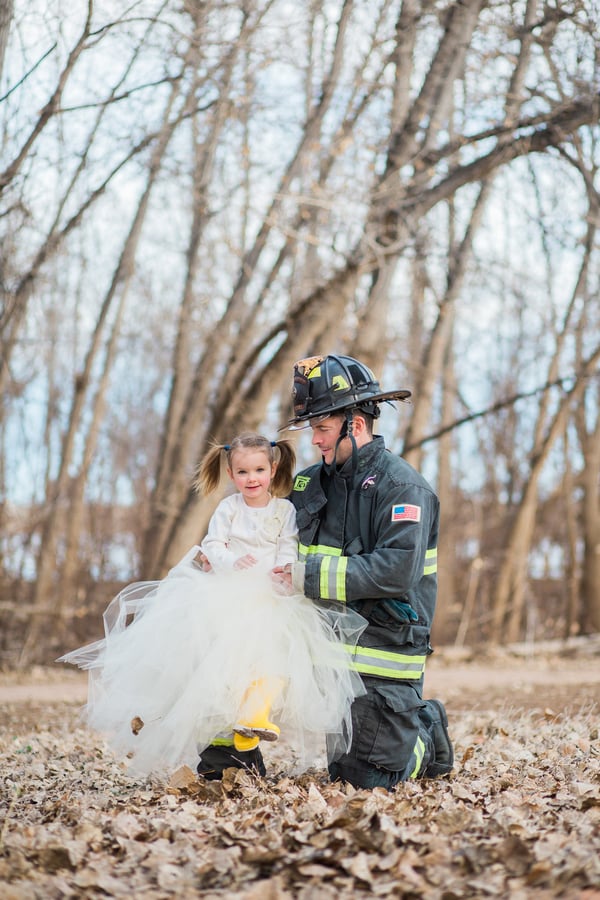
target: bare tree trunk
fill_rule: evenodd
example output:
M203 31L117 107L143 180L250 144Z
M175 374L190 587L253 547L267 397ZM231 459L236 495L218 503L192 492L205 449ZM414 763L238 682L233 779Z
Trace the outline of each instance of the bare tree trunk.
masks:
M14 4L14 0L0 0L0 77L3 71L6 48L10 29L13 17Z
M475 557L472 561L469 571L466 594L461 616L454 643L454 647L463 647L469 628L475 607L476 598L479 586L481 572L483 567L483 562L480 557Z
M582 401L578 408L579 431L585 463L581 476L581 483L583 487L582 517L582 526L584 545L580 590L581 604L581 616L580 623L584 633L600 632L600 416L598 416L598 386L591 383L587 394L592 396L589 409L596 408L596 424L590 432L585 432L585 414L586 402Z
M506 639L509 643L518 640L522 617L528 555L532 537L537 503L537 487L543 466L553 446L566 427L573 403L580 402L586 387L588 375L597 367L600 356L600 345L585 362L573 387L563 398L542 439L533 449L531 466L523 495L505 548L504 561L497 580L493 598L493 629L490 643L498 643ZM505 620L508 615L508 625L505 630Z
M85 511L85 490L89 480L89 473L97 447L99 431L103 420L106 406L106 395L115 358L117 343L121 330L121 324L132 273L135 244L139 236L139 227L136 236L132 235L131 255L132 266L125 274L104 357L103 369L92 405L92 417L85 442L82 460L78 472L71 480L68 502L69 513L66 523L64 541L65 545L63 566L59 568L59 581L53 613L60 625L65 599L76 594L76 580L80 559L81 536L84 532L83 526Z
M576 409L574 417L584 462L581 477L583 492L581 519L584 550L583 554L580 593L581 600L579 625L584 633L600 632L600 419L599 404L600 400L599 373L596 371L596 379L592 378L584 392L582 401ZM586 287L582 291L584 299L584 313L581 325L576 334L578 359L582 356L588 332L597 333L599 324L597 305L596 286L586 284L590 266L586 264L580 281ZM594 173L581 160L580 165L585 177L588 195L589 209L585 259L588 263L592 257L592 249L597 239L600 208L600 196L594 186ZM576 142L580 160L583 156L580 142Z
M438 495L440 503L440 534L438 542L438 575L439 585L437 607L432 632L432 641L434 645L441 640L447 643L451 607L457 602L459 589L456 568L456 489L453 483L453 470L451 462L451 453L454 440L452 434L448 433L439 440L438 463ZM442 406L442 424L448 424L454 419L456 386L453 354L452 323L448 325L449 331L441 380L443 385ZM454 306L449 314L454 318Z
M565 550L566 562L565 566L567 591L567 597L564 632L562 636L566 639L578 632L579 621L580 617L578 613L579 587L578 552L578 529L577 522L578 514L577 507L573 500L575 493L575 487L571 460L572 458L567 431L565 435L564 446L565 471L561 486L562 501L565 511L565 518L566 546Z
M389 350L389 336L386 324L390 300L390 290L400 253L386 255L385 249L394 244L399 250L402 237L406 238L406 228L401 231L396 215L386 222L375 200L370 216L374 220L372 248L378 258L374 268L367 306L361 319L353 349L354 354L375 371L380 370ZM400 133L410 111L411 78L417 34L417 26L423 4L410 0L402 5L395 27L395 44L391 57L395 72L393 96L390 117L390 143L382 183L400 162L392 150L395 135Z
M454 304L460 293L471 255L474 237L482 219L491 185L487 182L482 185L472 211L469 224L458 247L450 249L450 260L446 293L440 302L436 321L428 336L428 341L422 356L422 362L417 372L415 381L412 416L406 432L403 455L415 468L420 468L422 461L422 447L419 442L425 432L426 424L430 420L435 386L439 379L448 342L451 334Z

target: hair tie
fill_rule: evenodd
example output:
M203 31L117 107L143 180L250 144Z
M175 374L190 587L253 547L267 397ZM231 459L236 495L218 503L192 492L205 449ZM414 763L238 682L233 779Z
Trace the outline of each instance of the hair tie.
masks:
M271 441L270 444L271 447L275 448L277 446L277 442L275 441Z
M227 452L229 452L231 450L231 446L229 444L225 444L224 446L223 444L223 449Z

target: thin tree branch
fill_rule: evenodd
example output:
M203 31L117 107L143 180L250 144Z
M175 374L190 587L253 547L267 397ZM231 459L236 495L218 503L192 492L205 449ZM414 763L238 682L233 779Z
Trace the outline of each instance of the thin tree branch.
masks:
M183 76L177 75L175 76L167 76L154 82L150 82L136 86L118 95L113 96L103 101L95 103L90 103L67 107L58 107L55 113L60 114L73 112L86 109L93 109L107 107L113 104L129 98L140 91L161 86L167 84L172 84L177 80Z
M419 448L425 444L435 440L467 423L494 413L511 406L522 399L538 395L558 386L562 387L567 383L580 378L592 378L596 373L584 373L574 373L574 374L553 380L526 392L520 392L495 403L484 409L467 415L414 442L406 445L403 449L403 453Z
M57 47L57 43L55 42L22 77L19 81L14 84L4 95L0 97L0 103L4 101L28 79L39 66Z

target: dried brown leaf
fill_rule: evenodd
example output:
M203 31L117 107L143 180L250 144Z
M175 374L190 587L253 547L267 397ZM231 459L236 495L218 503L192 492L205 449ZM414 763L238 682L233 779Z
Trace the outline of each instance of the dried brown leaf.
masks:
M189 793L198 793L200 789L198 777L189 766L183 765L174 772L171 776L168 783L168 787L180 791L185 791Z
M135 716L131 721L130 725L132 733L135 735L139 734L143 728L145 724L143 720L139 716Z

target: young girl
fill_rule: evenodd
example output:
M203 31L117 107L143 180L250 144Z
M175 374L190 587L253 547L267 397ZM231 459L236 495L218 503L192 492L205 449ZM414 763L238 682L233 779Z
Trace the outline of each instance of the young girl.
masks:
M281 496L290 492L296 456L289 441L273 442L253 432L236 437L230 445L217 445L205 456L197 484L208 494L219 486L222 459L236 492L221 501L214 512L201 547L193 547L162 581L132 583L113 600L105 614L105 639L62 656L61 660L91 670L87 712L88 724L105 734L114 751L128 758L131 772L144 775L153 772L166 774L182 763L193 765L199 753L216 739L233 739L236 750L251 750L261 739L276 740L282 728L297 755L297 772L315 763L327 733L330 759L346 751L351 735L350 707L354 697L364 692L359 676L351 670L346 644L354 645L366 622L350 611L321 609L303 596L277 594L270 570L297 559L297 536L294 506ZM200 549L210 562L211 572L204 572L197 559Z

